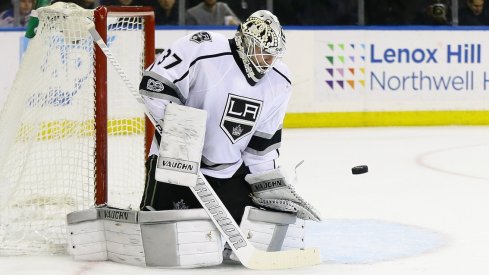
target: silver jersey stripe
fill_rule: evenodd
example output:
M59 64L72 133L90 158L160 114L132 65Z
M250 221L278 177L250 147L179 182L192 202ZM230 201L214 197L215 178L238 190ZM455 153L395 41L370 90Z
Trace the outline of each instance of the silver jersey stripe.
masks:
M239 162L222 164L218 165L217 164L212 162L203 156L202 155L201 161L205 166L201 168L203 168L216 171L223 170L234 165Z
M279 149L281 145L280 141L279 143L276 143L266 148L265 150L261 151L256 150L249 147L247 147L244 151L251 154L261 156L263 156L269 153L274 150Z
M183 104L179 98L165 94L153 92L141 89L139 91L141 95L142 95L154 98L162 99L174 102L175 103L180 105L184 105Z

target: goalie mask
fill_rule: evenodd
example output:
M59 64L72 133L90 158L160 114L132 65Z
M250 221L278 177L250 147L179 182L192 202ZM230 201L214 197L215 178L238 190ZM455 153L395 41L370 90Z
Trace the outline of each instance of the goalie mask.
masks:
M260 10L250 15L250 17L240 25L236 34L235 38L239 54L245 66L248 75L257 79L261 78L265 73L271 69L276 62L282 58L285 52L285 37L281 26L276 16L266 10Z

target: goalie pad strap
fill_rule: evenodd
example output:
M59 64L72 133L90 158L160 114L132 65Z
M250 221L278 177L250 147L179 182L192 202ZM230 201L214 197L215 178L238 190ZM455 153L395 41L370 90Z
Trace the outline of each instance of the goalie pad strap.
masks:
M248 206L247 208L250 208L247 215L247 219L253 221L260 222L264 222L278 224L292 224L296 222L297 218L293 215L278 212L274 211L267 211L256 209L258 208L253 208Z

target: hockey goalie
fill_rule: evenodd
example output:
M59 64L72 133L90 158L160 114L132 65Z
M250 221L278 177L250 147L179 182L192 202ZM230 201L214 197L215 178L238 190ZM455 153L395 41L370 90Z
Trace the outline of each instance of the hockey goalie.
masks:
M200 32L191 34L178 40L157 58L156 62L146 71L140 84L140 92L148 109L163 124L163 135L154 138L147 166L149 172L141 205L141 210L193 209L202 207L191 191L185 186L197 179L188 176L192 167L200 169L235 221L250 232L248 236L265 234L272 221L252 222L250 212L279 219L288 216L281 213L292 213L300 219L320 221L319 213L295 192L291 184L291 180L277 164L284 116L291 91L291 84L287 67L281 60L285 52L285 37L277 17L268 11L262 10L254 13L239 26L234 38L228 39L221 34L210 32ZM284 234L279 240L257 240L266 250L280 250L288 234ZM257 211L258 207L281 212Z
M286 42L282 28L276 16L264 9L254 13L240 25L234 37L229 39L218 33L201 31L180 38L167 48L145 72L139 86L139 91L146 107L161 129L154 136L146 166L147 172L145 186L140 206L139 219L143 241L151 245L144 245L145 262L146 266L171 267L194 267L220 264L225 259L238 260L227 243L224 248L213 222L207 218L199 200L189 187L197 184L200 172L249 240L255 247L265 251L276 251L303 248L304 220L321 221L319 212L294 191L292 178L277 164L281 142L282 126L291 90L288 68L282 61ZM130 215L121 210L105 209L102 214L115 221ZM76 223L80 217L69 217L68 223Z

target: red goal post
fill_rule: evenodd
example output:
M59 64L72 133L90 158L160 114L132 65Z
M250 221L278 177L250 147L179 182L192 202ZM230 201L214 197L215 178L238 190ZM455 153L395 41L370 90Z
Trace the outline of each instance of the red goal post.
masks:
M101 161L97 167L96 174L95 205L101 205L107 203L108 194L107 185L107 96L107 60L105 55L97 45L95 52L95 58L97 61L95 70L102 73L97 73L95 84L96 88L96 117L102 118L95 120L97 141L96 158ZM155 56L155 39L154 37L155 23L153 7L110 6L100 6L94 10L94 17L95 27L97 31L101 36L105 43L107 43L107 17L114 16L121 18L139 16L143 19L144 37L145 43L144 68L148 67L154 62ZM147 117L145 120L145 135L146 137L145 148L146 156L149 152L152 137L154 133L154 127Z

